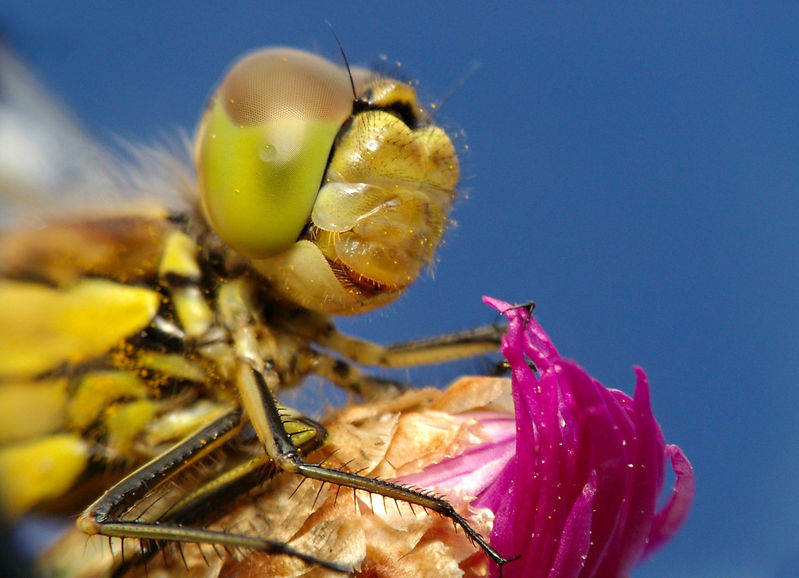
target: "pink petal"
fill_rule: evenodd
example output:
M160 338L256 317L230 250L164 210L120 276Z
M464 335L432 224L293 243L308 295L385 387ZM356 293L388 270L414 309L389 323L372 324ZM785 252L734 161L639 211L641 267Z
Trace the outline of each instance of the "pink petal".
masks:
M643 557L649 556L675 536L686 520L690 511L695 493L695 484L694 473L691 465L681 449L675 445L666 445L665 454L670 458L673 470L676 475L675 484L668 503L655 516L649 538L649 542L644 552Z

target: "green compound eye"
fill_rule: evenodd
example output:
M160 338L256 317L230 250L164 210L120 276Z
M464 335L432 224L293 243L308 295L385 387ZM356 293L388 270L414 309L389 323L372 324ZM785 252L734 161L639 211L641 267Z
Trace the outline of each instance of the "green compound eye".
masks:
M308 222L337 133L352 112L353 95L347 74L327 60L306 52L285 48L273 48L252 53L236 63L223 80L202 120L196 139L195 159L203 208L210 223L226 243L241 254L254 259L270 257L290 248Z

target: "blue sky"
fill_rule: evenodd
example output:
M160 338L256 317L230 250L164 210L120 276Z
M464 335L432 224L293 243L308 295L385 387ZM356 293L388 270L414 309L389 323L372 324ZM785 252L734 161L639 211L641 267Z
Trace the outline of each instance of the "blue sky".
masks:
M420 81L423 98L435 103L478 61L481 66L445 104L438 121L465 136L463 195L433 277L417 284L402 301L376 313L341 323L347 330L385 343L493 322L492 312L479 303L484 293L511 301L536 301L538 315L562 353L577 360L605 384L631 391L635 363L644 367L651 378L655 411L669 442L681 445L696 468L698 491L693 514L677 539L636 572L636 576L793 576L799 559L799 393L798 244L799 184L799 9L762 3L601 3L520 4L480 9L445 0L438 3L299 3L283 7L266 3L137 3L98 9L91 3L34 2L0 8L0 27L30 65L100 139L149 142L179 128L192 130L211 89L230 61L247 49L278 44L311 49L336 60L338 49L324 20L331 21L352 63L401 60L403 75Z

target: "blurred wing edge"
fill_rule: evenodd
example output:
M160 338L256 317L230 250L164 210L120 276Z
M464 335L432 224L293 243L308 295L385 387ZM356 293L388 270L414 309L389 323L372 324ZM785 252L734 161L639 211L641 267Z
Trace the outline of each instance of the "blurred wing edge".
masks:
M115 152L94 139L81 125L76 116L40 83L36 77L11 51L6 45L0 42L0 229L16 225L31 226L38 219L92 210L109 211L146 203L169 209L185 206L187 197L193 194L193 169L189 160L190 138L183 132L163 136L161 143L147 146L129 144L118 138L119 152Z

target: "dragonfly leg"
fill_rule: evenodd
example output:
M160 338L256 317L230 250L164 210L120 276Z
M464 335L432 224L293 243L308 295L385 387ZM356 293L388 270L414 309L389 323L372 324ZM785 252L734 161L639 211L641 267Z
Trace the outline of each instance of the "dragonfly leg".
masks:
M372 400L392 398L409 389L408 386L397 381L372 375L365 373L350 361L319 352L311 351L304 356L309 365L309 371L326 379L343 389L366 400Z
M475 542L500 567L509 560L500 555L454 508L448 501L440 497L423 493L385 480L375 479L305 461L287 432L279 408L268 383L269 367L263 373L242 363L237 381L243 398L243 406L249 415L254 428L276 466L281 470L300 474L304 477L381 495L393 499L416 504L445 516L461 527L471 541Z
M125 539L135 538L151 544L176 543L210 544L227 548L242 548L291 556L304 562L340 572L348 572L348 568L302 553L281 542L261 537L185 525L212 509L218 509L222 503L233 499L252 485L256 479L264 480L264 469L272 464L271 459L263 453L213 478L192 491L181 493L178 500L161 505L161 498L167 494L171 483L187 472L202 459L223 448L242 428L241 410L232 410L225 415L191 435L168 451L133 472L110 489L86 510L78 520L78 527L89 535L100 535ZM286 433L290 444L298 443L294 450L299 454L319 446L324 438L324 429L310 420L291 419L292 434Z
M289 333L301 336L309 341L336 352L355 363L362 365L392 368L435 364L464 359L498 352L504 328L498 325L490 325L428 338L409 341L385 346L350 336L340 332L328 317L306 310L293 309L281 316L274 316L273 321Z

